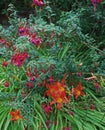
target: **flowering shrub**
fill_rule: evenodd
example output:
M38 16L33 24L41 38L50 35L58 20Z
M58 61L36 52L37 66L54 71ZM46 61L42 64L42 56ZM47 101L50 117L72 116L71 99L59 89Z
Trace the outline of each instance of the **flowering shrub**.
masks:
M60 19L56 24L51 23L47 23L42 16L36 15L37 16L30 15L29 19L24 19L17 17L13 9L9 19L10 26L7 28L0 26L0 102L0 112L1 114L0 119L1 123L0 125L0 129L5 130L12 130L16 129L23 130L86 130L96 130L94 129L104 130L105 128L104 104L105 92L105 84L104 73L99 74L99 69L97 65L97 61L101 57L102 51L96 47L93 47L94 39L88 36L83 34L80 23L80 12L62 12ZM32 1L35 6L39 6L39 10L43 10L45 2L41 1L36 1Z

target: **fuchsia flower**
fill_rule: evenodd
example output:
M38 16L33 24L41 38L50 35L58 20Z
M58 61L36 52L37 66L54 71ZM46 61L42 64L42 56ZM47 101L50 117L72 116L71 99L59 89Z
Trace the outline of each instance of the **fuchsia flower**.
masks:
M26 76L28 76L29 77L31 81L35 81L35 77L32 72L31 68L27 68L26 71Z
M25 98L26 94L23 90L21 93L23 98L24 96Z
M99 83L96 82L95 84L96 92L98 92L100 86Z
M5 40L0 38L0 44L4 45L7 41Z
M50 104L42 104L42 108L46 114L49 114L52 110L52 108Z
M62 130L71 130L71 127L67 127Z
M26 86L29 88L33 88L33 83L31 82L26 82Z
M9 82L7 81L5 81L4 84L5 87L9 87Z
M23 26L19 28L19 34L20 36L24 36L28 37L30 34L29 28L26 26L25 27Z
M49 82L52 83L54 82L54 80L52 76L49 77Z
M37 37L36 38L36 33L35 33L31 36L30 41L30 42L36 45L36 46L40 46L42 43L42 42L41 38Z
M11 59L12 64L17 65L15 66L20 67L25 61L27 57L28 59L28 53L26 52L21 52L23 53L18 52L18 53L13 55Z
M97 3L101 3L103 1L101 0L92 0L93 5L94 7L94 11L96 11L96 9Z
M7 67L9 63L4 61L2 63L2 67Z
M95 110L95 105L92 104L90 107L91 110Z
M41 0L33 0L32 6L37 6L42 7L44 4L45 3Z

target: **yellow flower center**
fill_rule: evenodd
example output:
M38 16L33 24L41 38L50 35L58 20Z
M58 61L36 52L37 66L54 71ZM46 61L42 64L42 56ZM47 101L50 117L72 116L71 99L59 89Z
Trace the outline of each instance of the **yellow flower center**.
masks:
M78 89L76 94L79 95L77 96L81 95L80 89L79 91Z
M62 101L62 98L57 98L56 102L59 103L63 102Z

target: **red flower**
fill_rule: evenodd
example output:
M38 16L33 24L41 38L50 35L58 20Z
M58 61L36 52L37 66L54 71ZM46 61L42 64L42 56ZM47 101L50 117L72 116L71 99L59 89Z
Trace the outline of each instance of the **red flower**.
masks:
M3 67L7 67L9 63L4 61L3 60L2 65Z
M65 127L67 128L63 128L63 130L71 130L71 127Z
M23 90L21 93L23 98L24 96L25 98L26 94Z
M41 38L40 37L36 37L36 33L32 34L32 35L30 39L30 42L37 46L41 46L42 42Z
M10 114L12 117L11 121L17 121L21 119L23 119L23 118L20 114L20 110L14 110L16 111L11 111Z
M96 82L95 84L96 92L98 92L100 86L99 83Z
M29 29L26 25L25 27L23 26L19 28L19 34L20 36L24 36L29 37L30 34Z
M49 77L49 82L52 83L53 83L54 80L52 76Z
M29 88L33 88L33 83L31 82L26 82L26 86Z
M52 110L52 108L50 104L46 105L48 104L42 104L42 108L46 114L49 114Z
M33 0L32 6L37 6L42 7L44 4L45 3L41 0Z
M7 81L5 81L4 84L5 87L9 87L9 82Z
M96 11L96 9L97 3L101 3L103 1L101 0L92 0L93 5L94 7L94 11Z
M79 82L76 88L72 88L72 92L71 93L75 96L76 100L79 96L84 96L86 94L83 92L83 88L80 82Z
M25 61L27 57L28 59L28 53L24 52L20 53L21 52L18 53L13 55L11 59L12 64L17 65L15 66L20 67Z
M8 42L4 39L1 39L0 37L0 44L5 45L5 43Z
M51 96L53 100L50 104L58 103L57 104L57 108L60 109L62 105L62 103L67 103L67 98L65 86L64 79L60 82L54 82L50 84L46 84L47 92L46 90L45 95L50 96Z
M91 110L95 110L95 105L92 104L90 107Z

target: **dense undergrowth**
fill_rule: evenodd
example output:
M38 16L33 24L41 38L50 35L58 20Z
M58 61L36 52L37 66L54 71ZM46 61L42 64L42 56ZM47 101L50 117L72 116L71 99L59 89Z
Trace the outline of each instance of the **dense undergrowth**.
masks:
M104 25L104 14L99 14L101 10L98 10L98 4L96 12L93 11L92 5L88 6L89 10L85 8L87 4L81 3L82 8L79 8L76 10L72 7L71 11L67 10L66 11L58 12L58 15L55 15L55 11L52 7L58 7L56 1L53 3L33 3L33 6L35 6L36 14L30 14L29 18L20 18L17 13L12 4L9 5L8 12L8 17L9 27L4 27L0 24L0 130L105 130L105 62ZM98 3L104 6L104 1L103 3ZM62 5L62 10L66 6ZM99 36L98 34L97 28L100 32ZM101 19L97 18L100 16ZM98 39L97 34L99 37Z

